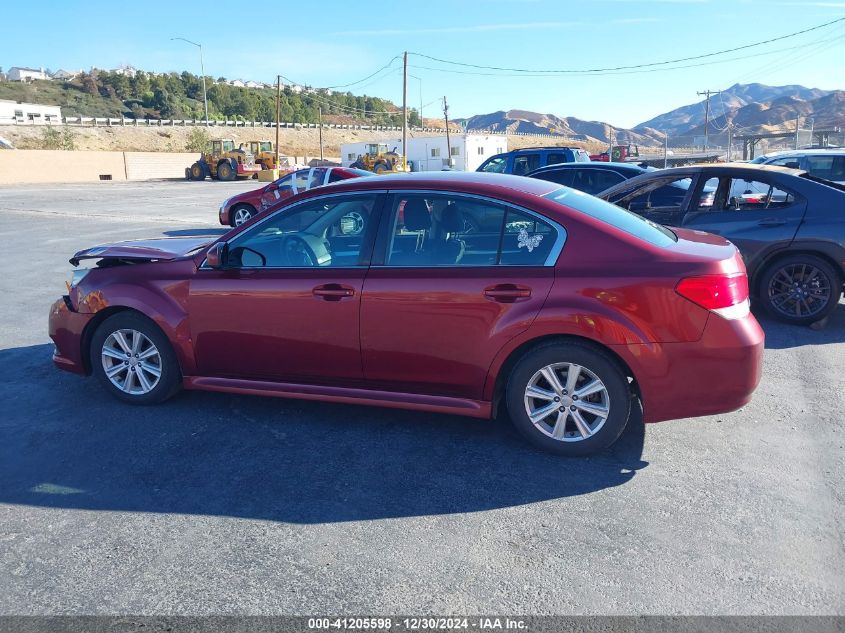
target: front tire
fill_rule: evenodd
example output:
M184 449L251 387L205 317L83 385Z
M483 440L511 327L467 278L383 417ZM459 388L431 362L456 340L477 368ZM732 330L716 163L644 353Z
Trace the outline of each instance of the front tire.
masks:
M235 178L235 172L232 167L229 163L224 161L218 164L217 171L218 179L222 181L233 181Z
M763 273L759 283L758 299L770 315L779 320L796 325L809 325L826 317L836 308L842 293L842 281L837 271L826 261L816 256L808 254L796 254L779 259L768 266Z
M626 377L613 359L601 351L579 343L552 343L540 346L530 351L517 362L508 380L506 391L506 402L511 421L523 437L536 446L547 451L567 456L582 456L607 448L619 438L628 421L631 405L631 394Z
M141 314L130 312L120 312L104 320L93 334L90 350L90 359L93 372L110 394L127 403L143 405L160 403L174 395L181 387L181 372L170 342L154 322Z
M197 181L201 181L205 179L205 171L202 165L198 162L192 165L190 169L190 176L192 180Z
M254 209L247 205L238 205L232 209L231 213L232 217L232 226L236 227L240 226L251 219L255 213Z

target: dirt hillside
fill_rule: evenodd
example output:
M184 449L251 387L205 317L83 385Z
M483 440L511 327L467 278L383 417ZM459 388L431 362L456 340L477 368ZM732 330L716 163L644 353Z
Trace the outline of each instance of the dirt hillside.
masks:
M155 128L113 127L79 127L69 126L75 150L133 151L185 151L189 135L194 128L170 127ZM281 128L280 133L281 153L291 156L319 156L319 134L316 128ZM395 139L402 134L397 131L347 130L323 129L324 152L325 156L339 156L341 143ZM12 126L0 126L0 135L9 141L18 149L44 149L44 128L40 126ZM275 139L275 128L210 128L210 136L219 138L232 137L238 142L252 140ZM508 136L508 145L510 149L540 145L572 145L563 141L555 142L550 138L534 136ZM411 136L437 136L437 133L413 132Z

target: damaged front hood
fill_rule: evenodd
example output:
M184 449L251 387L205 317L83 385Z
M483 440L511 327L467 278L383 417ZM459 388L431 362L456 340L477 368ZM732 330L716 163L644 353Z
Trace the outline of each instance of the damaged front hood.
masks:
M203 236L188 238L162 238L124 241L111 244L100 245L77 252L69 261L74 266L78 266L80 261L88 259L111 259L136 261L172 260L190 254L211 243L217 238L213 236Z

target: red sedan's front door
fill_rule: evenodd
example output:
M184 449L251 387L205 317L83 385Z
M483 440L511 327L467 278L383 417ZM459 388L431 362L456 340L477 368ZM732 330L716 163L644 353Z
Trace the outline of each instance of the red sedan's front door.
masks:
M377 194L325 195L277 213L234 239L229 245L229 266L223 269L200 268L190 285L189 300L192 338L199 374L205 376L326 384L356 382L362 378L359 335L359 318L363 281L372 241L369 222L376 223L374 210ZM353 213L364 220L352 223L346 219Z
M553 262L563 242L563 232L538 218L493 202L451 194L394 194L380 246L384 248L383 263L371 267L364 284L361 312L361 341L364 377L372 388L474 399L481 399L485 378L497 352L513 337L528 328L545 301L554 279Z

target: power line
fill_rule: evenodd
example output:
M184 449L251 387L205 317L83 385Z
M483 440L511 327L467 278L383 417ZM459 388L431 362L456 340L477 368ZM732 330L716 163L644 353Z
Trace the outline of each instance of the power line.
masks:
M408 52L412 55L440 63L464 67L505 72L543 74L575 74L598 73L646 68L658 66L662 66L708 58L755 47L794 37L818 30L837 23L845 21L845 16L834 20L805 29L780 36L732 48L686 57L656 62L614 67L585 69L531 69L490 66L443 59L420 53Z
M392 58L389 62L379 69L373 73L362 79L357 81L339 85L331 86L327 86L326 89L344 88L358 84L366 81L371 78L375 76L384 70L392 66L393 63L401 57L397 55Z
M802 49L808 49L806 43L794 46L786 47L773 50L723 59L675 66L623 71L615 71L599 73L585 73L581 76L590 76L594 77L616 75L625 75L673 71L682 69L695 68L728 63ZM541 74L486 72L449 69L427 66L410 65L411 68L456 74L476 76L538 78L556 78L556 75ZM821 40L811 46L830 42L834 44L844 36L839 36L829 39Z

